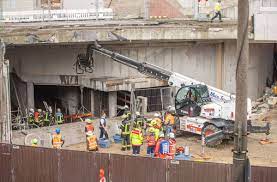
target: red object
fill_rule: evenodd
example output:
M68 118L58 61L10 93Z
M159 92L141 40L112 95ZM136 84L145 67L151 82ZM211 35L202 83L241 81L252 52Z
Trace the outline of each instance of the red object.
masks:
M66 119L73 119L74 120L86 117L91 117L95 116L91 113L82 113L84 114L80 114L66 115L63 117Z
M156 145L155 136L153 135L151 135L147 137L147 145L150 146L155 146Z
M86 128L86 132L92 131L93 133L94 129L94 126L92 124L88 124L84 127Z
M173 159L175 155L176 151L176 140L174 139L169 139L169 150L168 157L169 159Z

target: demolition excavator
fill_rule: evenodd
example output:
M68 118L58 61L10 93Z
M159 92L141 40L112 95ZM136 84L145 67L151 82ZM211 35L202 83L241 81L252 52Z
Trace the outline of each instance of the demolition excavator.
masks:
M112 60L132 68L143 74L159 80L167 81L169 86L175 87L179 88L175 96L175 103L176 115L178 119L178 125L177 129L182 132L188 132L201 135L207 146L214 147L220 144L225 139L232 139L234 135L235 104L235 95L229 93L193 79L172 71L164 69L155 65L145 62L140 62L104 48L98 44L88 46L86 56L81 56L85 62L84 58L86 57L89 61L93 60L94 53L98 53L108 57ZM250 119L251 109L251 100L247 98L247 107L248 115L247 128L249 133L264 133L268 135L270 131L270 124L268 123L264 126L253 126Z

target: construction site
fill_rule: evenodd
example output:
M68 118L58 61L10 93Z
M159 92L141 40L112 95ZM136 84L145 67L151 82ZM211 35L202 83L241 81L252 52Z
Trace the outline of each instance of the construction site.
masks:
M133 182L151 181L176 182L188 181L195 182L277 182L277 27L275 21L277 17L277 0L226 1L210 0L96 0L1 0L0 5L0 177L0 182L62 182L88 181Z

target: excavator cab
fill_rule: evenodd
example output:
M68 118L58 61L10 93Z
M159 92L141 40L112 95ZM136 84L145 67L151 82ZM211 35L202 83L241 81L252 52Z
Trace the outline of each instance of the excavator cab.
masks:
M177 114L181 116L188 115L191 117L195 117L200 115L201 110L201 106L209 102L211 102L209 95L208 89L206 85L197 84L197 85L182 86L178 91L175 97L175 106Z

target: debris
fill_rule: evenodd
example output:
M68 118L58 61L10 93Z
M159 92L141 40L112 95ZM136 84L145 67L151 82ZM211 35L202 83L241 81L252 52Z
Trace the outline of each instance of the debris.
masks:
M277 141L273 141L268 139L261 139L259 143L262 145L269 144L277 143Z

